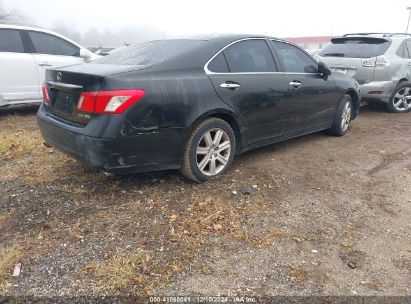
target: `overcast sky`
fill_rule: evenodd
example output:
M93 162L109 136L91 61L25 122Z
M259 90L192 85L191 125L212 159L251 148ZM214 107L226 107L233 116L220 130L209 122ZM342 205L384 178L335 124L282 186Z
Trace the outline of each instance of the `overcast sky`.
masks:
M162 1L156 0L141 1L135 0L117 0L111 1L93 0L0 0L6 8L13 9L28 17L31 22L44 27L52 27L58 20L76 28L82 33L93 27L100 29L110 28L114 30L133 25L153 25L171 35L178 35L221 32L230 33L244 33L267 34L279 37L309 36L324 35L338 35L349 32L379 31L392 32L405 32L408 18L407 6L411 6L411 0L376 1L368 0L290 0L269 1L257 0L230 0L226 1L216 0L166 0Z

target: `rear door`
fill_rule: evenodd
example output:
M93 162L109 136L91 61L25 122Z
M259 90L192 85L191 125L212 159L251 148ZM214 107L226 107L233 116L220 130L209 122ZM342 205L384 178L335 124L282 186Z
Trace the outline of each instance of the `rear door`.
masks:
M24 45L20 30L14 29L4 29L0 29L0 105L25 102L41 101L41 96L38 87L39 83L36 65L33 55L28 53Z
M84 59L80 57L80 48L77 46L59 37L48 33L30 30L25 32L28 40L31 45L33 55L37 65L39 82L38 90L40 93L42 83L44 82L46 69L56 68L74 64L84 63Z
M321 61L323 61L333 70L342 72L354 78L361 84L369 83L374 80L374 76L376 57L383 55L390 46L391 42L384 38L364 37L342 37L332 39L330 44L325 47L319 54Z
M286 102L288 95L288 85L283 74L278 71L268 44L265 39L245 39L233 43L225 48L212 59L206 67L206 71L213 84L216 91L220 98L234 109L240 116L246 129L247 138L249 144L275 139L282 136L285 124L287 119L286 112Z
M323 78L318 72L318 63L309 56L309 55L299 48L291 44L282 41L272 40L272 44L280 63L282 71L285 73L290 92L290 98L288 104L288 114L289 118L287 126L287 132L288 136L293 136L303 134L330 125L332 121L335 112L336 104L339 100L336 90L335 83L331 76Z

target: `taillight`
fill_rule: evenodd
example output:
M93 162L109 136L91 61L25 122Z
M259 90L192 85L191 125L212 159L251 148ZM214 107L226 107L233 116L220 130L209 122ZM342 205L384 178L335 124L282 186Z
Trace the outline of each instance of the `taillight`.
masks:
M78 111L92 113L94 112L95 104L96 100L97 92L82 92L80 96L78 101L77 106Z
M47 86L48 85L44 82L42 86L42 89L43 101L47 103L50 103L50 98Z
M362 59L362 65L365 67L375 67L376 57L370 57L372 58L368 58Z
M389 66L390 64L386 57L382 55L383 56L378 56L376 59L376 66Z
M118 90L110 91L88 92L84 92L80 95L77 106L78 111L85 112L100 114L121 114L137 101L144 97L145 94L144 90L138 89L136 90Z
M387 60L385 56L380 56L374 57L362 59L362 65L365 67L369 67L384 66L388 66L390 65L388 60Z

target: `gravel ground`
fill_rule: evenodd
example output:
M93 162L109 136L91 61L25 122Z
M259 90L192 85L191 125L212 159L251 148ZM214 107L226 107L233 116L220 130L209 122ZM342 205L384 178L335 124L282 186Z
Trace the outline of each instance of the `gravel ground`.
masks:
M69 296L90 295L218 295L395 295L410 296L411 244L411 114L388 114L378 107L365 107L346 136L337 138L318 133L252 151L238 157L229 172L220 178L203 184L192 184L173 171L117 177L108 177L52 149L44 147L36 127L35 109L3 110L0 115L0 248L18 251L11 265L22 262L22 270L18 277L7 276L0 290L3 295Z

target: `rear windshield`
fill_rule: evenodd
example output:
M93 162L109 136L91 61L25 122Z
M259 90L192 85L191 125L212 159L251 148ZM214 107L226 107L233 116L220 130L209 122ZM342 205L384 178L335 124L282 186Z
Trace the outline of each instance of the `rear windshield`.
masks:
M201 45L205 41L197 40L175 39L177 40L165 40L151 41L139 44L132 45L127 47L123 47L117 50L112 51L109 55L106 56L93 61L93 63L104 64L131 65L153 65L185 53Z
M331 43L324 48L319 54L320 56L325 57L337 57L360 58L367 58L379 56L384 54L389 47L391 42L384 39L374 38L334 38Z

